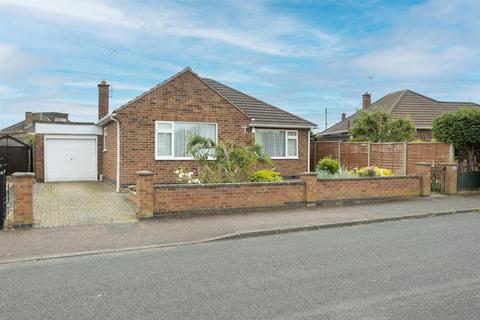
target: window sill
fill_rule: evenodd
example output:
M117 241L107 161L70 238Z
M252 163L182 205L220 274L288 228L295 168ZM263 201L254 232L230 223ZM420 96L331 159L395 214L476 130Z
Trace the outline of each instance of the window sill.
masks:
M107 152L108 150L107 149L103 149L102 152Z
M269 157L273 160L297 160L300 158L298 157Z

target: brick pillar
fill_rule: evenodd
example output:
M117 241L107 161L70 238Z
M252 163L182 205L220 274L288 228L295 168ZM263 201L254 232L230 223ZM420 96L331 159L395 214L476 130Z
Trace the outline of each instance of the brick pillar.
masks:
M34 174L25 172L17 172L12 174L13 178L14 194L14 214L13 223L15 227L28 227L32 226L33 222L33 196Z
M136 214L138 218L149 218L153 217L154 203L153 173L149 171L140 171L135 174L137 175L136 182L137 206Z
M445 192L448 194L456 194L457 192L457 172L458 164L454 163L450 163L445 165L446 169L445 176Z
M421 162L415 164L415 173L416 175L421 177L421 186L420 195L422 196L426 196L430 195L431 191L431 172L432 168L430 163Z
M317 173L313 172L306 172L301 174L300 175L300 180L305 182L305 202L308 204L306 205L311 204L318 200L317 189Z

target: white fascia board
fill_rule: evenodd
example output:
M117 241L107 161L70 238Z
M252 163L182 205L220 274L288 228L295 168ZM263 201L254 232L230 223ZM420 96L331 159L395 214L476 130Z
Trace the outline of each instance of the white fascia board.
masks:
M40 123L36 123L35 129L35 133L40 134L62 134L71 135L69 134L78 135L103 135L101 128L93 124L84 124L86 125L78 124L58 124Z
M308 129L315 128L315 126L292 125L288 125L278 124L280 125L272 124L267 124L255 123L251 123L250 122L249 127L264 128L274 128L293 129Z

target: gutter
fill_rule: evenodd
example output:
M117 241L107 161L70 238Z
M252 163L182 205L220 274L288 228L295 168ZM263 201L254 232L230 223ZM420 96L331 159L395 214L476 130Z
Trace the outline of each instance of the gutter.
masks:
M269 124L255 123L251 123L250 122L249 127L266 128L279 128L286 129L284 128L290 129L288 128L295 129L293 128L306 129L311 129L316 127L316 125L312 125L314 124L308 126L306 125L292 125L284 124L286 125Z

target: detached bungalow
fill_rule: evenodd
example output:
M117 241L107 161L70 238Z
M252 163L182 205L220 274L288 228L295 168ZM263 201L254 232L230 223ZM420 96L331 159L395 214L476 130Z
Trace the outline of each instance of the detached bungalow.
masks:
M371 94L365 93L362 97L362 109L369 111L373 111L381 109L400 117L410 117L416 128L416 135L418 139L427 140L431 140L433 120L438 116L445 112L455 112L462 108L478 108L480 105L470 102L457 102L439 101L425 96L407 89L400 91L388 94L371 104ZM358 111L347 118L343 112L341 121L322 132L317 135L318 140L335 141L342 140L347 142L350 138L349 130L353 123L354 119L359 115Z
M140 170L151 170L154 174L154 181L162 183L175 182L174 170L179 167L191 170L195 169L195 164L186 152L187 138L191 133L210 138L217 142L226 141L246 145L254 143L260 144L273 160L275 169L285 176L294 176L309 170L309 145L310 131L315 124L250 96L211 79L201 78L188 67L177 74L110 113L108 109L109 85L103 81L99 85L99 122L103 135L99 156L100 168L99 172L104 180L116 183L118 188L135 183L135 173Z

